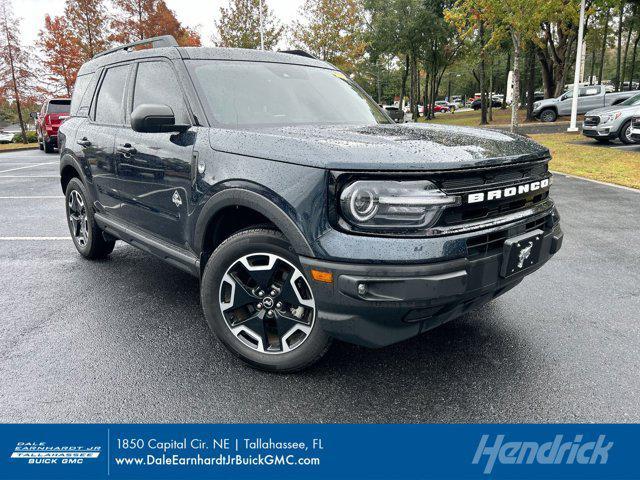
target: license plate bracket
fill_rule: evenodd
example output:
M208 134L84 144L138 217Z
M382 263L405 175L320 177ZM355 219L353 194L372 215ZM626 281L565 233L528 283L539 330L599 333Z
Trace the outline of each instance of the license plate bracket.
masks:
M538 263L543 240L544 231L537 229L530 232L513 237L506 240L503 247L503 258L500 275L505 278L526 270L534 266Z

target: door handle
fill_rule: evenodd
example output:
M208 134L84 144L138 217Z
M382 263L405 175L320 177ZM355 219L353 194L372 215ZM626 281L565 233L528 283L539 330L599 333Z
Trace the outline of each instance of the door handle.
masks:
M77 144L84 147L88 147L91 146L91 142L85 137L81 140L77 141Z
M137 152L136 148L131 146L131 144L127 143L125 144L116 148L117 152L120 153L125 154L123 155L128 156L135 155Z

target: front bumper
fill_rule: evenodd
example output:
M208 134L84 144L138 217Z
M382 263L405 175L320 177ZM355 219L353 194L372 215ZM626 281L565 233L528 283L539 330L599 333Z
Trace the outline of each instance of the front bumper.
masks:
M618 126L611 124L607 125L589 126L582 126L582 134L590 138L614 139L618 137Z
M433 328L495 298L516 285L527 275L541 267L561 247L563 235L558 222L544 233L539 260L534 266L516 275L506 278L500 276L503 254L499 253L472 259L462 258L434 263L418 264L356 264L324 261L305 257L299 257L308 278L312 278L311 269L333 273L333 283L313 282L315 299L319 318L324 329L331 335L342 340L370 347L381 347L407 339ZM364 293L358 291L360 283L367 287Z

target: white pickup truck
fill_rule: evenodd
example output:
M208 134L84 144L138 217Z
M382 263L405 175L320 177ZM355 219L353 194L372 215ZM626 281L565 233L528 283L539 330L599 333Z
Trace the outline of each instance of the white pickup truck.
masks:
M595 85L591 86L579 86L578 113L581 114L594 109L609 106L616 105L637 94L640 93L638 90L608 93L603 85ZM534 103L533 113L535 117L544 122L554 122L560 116L567 116L571 114L573 90L571 89L559 97L538 101Z

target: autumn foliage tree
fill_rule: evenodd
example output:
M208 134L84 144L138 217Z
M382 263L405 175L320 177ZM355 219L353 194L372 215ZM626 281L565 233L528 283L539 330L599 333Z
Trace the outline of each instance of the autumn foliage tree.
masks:
M65 11L65 17L69 30L78 42L82 61L88 60L98 53L105 50L109 47L108 31L109 15L104 0L66 0Z
M15 105L24 143L27 143L25 120L22 110L23 99L29 95L29 86L32 75L29 63L29 54L21 45L19 36L20 28L20 19L14 15L11 0L0 0L0 95L12 101Z
M215 23L217 32L213 42L220 47L230 47L256 49L261 47L260 30L260 0L231 0L228 7L220 7L220 20ZM277 20L265 1L262 1L262 10L263 41L265 49L270 50L276 47L283 33L284 29Z
M168 8L164 0L112 0L117 11L111 23L112 33L110 38L117 43L126 43L147 38L163 35L173 35L181 46L200 46L201 42L198 33L187 27L182 26L173 11Z
M71 95L78 71L82 63L82 56L79 40L73 34L66 18L61 16L52 18L46 14L45 21L45 28L41 31L36 45L45 52L42 59L42 65L45 69L45 73L41 87L47 91L56 94Z
M361 59L365 52L366 45L363 39L363 32L365 23L363 7L359 0L305 0L299 11L300 20L294 20L291 29L291 35L295 45L306 50L324 60L330 62L347 71L353 71L356 63Z

